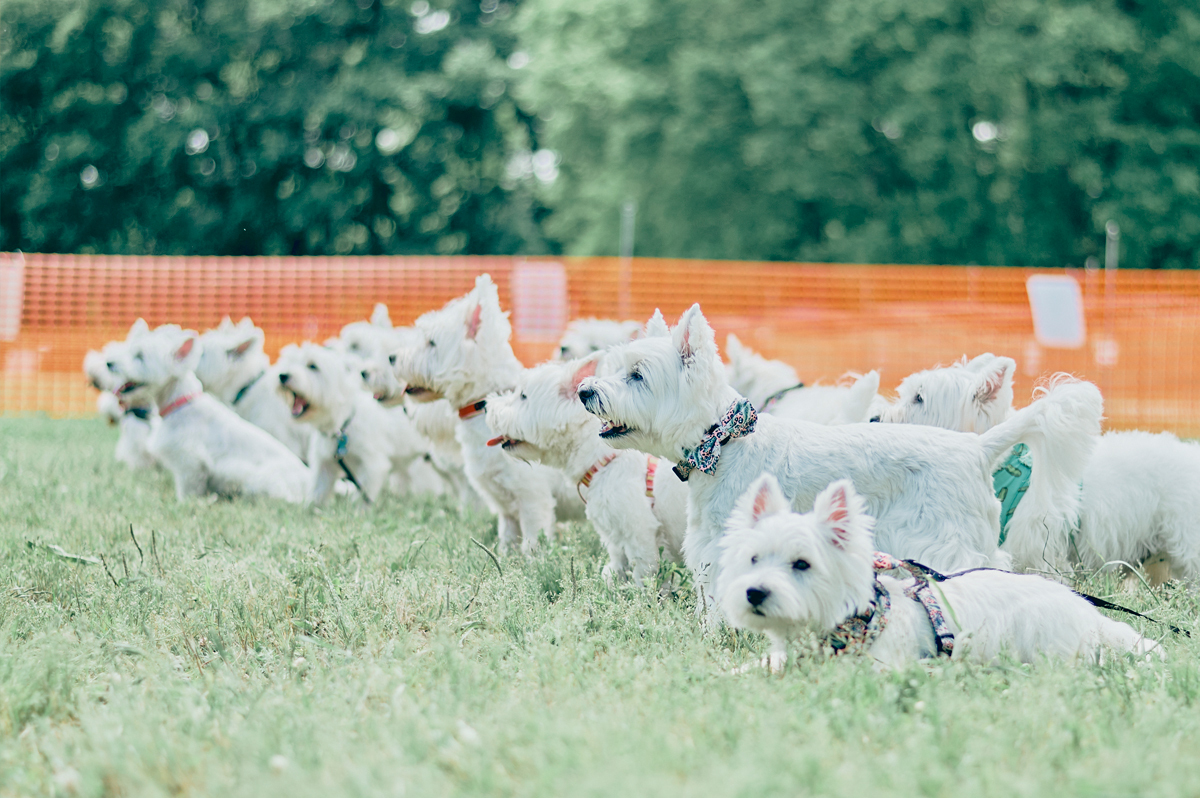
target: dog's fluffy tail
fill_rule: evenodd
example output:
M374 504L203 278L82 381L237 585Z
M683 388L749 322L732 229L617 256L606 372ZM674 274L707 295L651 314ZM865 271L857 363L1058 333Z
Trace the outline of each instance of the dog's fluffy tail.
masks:
M998 470L1014 444L1025 443L1029 448L1032 466L1028 489L1008 524L1004 550L1012 555L1018 570L1048 571L1055 576L1063 574L1068 567L1071 532L1078 527L1080 504L1080 482L1098 441L1103 413L1103 400L1097 386L1059 373L1043 388L1037 390L1041 397L980 436L991 473Z

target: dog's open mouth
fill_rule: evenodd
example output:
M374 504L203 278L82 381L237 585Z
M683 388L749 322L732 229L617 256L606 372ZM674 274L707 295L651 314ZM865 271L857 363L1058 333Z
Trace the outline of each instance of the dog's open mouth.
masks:
M510 438L506 436L497 436L487 441L487 446L491 447L499 445L503 449L508 450L525 442L524 441L517 439Z
M606 420L602 424L599 434L600 438L613 438L628 434L633 431L632 427L613 421Z
M130 381L123 384L117 391L118 394L126 394L140 388L143 384Z
M421 402L430 402L435 400L441 398L440 394L428 388L411 384L405 388L405 394L416 401Z
M290 411L293 418L300 418L310 409L310 403L300 395L290 390L292 398Z

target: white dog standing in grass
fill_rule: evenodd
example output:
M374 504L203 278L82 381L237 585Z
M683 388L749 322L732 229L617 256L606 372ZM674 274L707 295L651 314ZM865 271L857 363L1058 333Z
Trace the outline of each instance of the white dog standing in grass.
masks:
M571 321L567 326L560 340L556 359L564 361L578 359L637 338L643 326L635 321L621 321L592 318L584 318Z
M393 472L406 476L410 465L426 456L427 450L423 441L402 413L391 413L380 405L365 388L357 371L357 363L348 363L342 354L313 343L285 346L268 376L288 402L293 418L312 426L316 433L310 443L309 460L314 476L311 498L315 504L326 501L340 477L350 480L368 503L375 501Z
M116 360L129 342L149 332L148 324L139 318L131 328L126 341L110 341L100 351L90 350L84 357L84 370L90 382L100 393L97 399L97 409L101 416L118 426L119 436L114 453L115 458L133 470L155 468L156 461L147 448L149 439L160 421L152 401L145 397L133 399L118 396L117 392L124 381L115 372Z
M786 642L806 631L816 632L835 652L863 652L884 666L899 667L915 659L945 654L987 663L1006 653L1028 664L1045 655L1061 658L1095 660L1106 649L1144 654L1159 647L1126 624L1111 620L1069 588L1036 575L1021 575L990 569L972 570L941 581L922 575L904 581L880 573L899 563L875 552L872 517L850 481L838 480L817 495L812 513L795 514L774 477L764 474L749 487L732 513L722 545L718 592L722 609L732 626L765 632L772 642L767 664L776 671L786 662Z
M591 521L610 556L603 575L610 582L631 576L640 588L645 578L657 570L661 553L678 563L686 524L687 487L669 471L673 464L640 452L614 449L599 437L600 421L584 409L577 396L579 381L595 372L595 359L546 363L520 374L514 391L488 396L486 414L488 424L495 436L487 445L498 445L513 457L559 469L586 501L586 517Z
M274 436L302 460L306 460L312 429L293 420L288 407L281 399L271 381L263 378L271 365L268 355L263 351L264 334L248 316L235 324L226 316L217 327L201 334L201 358L196 373L206 391L234 409L239 415Z
M499 548L508 553L518 546L525 555L533 554L542 533L552 534L555 521L555 488L564 482L560 475L547 467L519 462L486 443L492 436L484 414L487 395L512 389L523 369L510 346L511 327L506 314L500 308L497 290L489 275L480 275L472 292L451 301L441 309L424 314L414 323L419 335L414 344L397 351L395 362L396 376L407 385L406 394L417 402L446 398L457 411L460 419L456 434L461 445L466 476L492 512L498 516Z
M810 509L819 489L838 478L853 478L878 520L878 545L895 556L914 559L945 572L979 566L1009 567L1012 559L998 549L1000 505L991 489L991 473L1015 442L1059 433L1049 421L1060 416L1089 418L1098 426L1102 405L1098 391L1088 383L1063 385L982 437L899 425L863 424L830 426L755 415L750 403L727 384L711 328L697 305L685 312L674 331L668 331L659 314L647 328L647 337L613 349L599 356L597 375L583 380L578 394L588 410L605 421L600 435L617 448L637 449L677 462L681 477L689 479L689 518L684 547L685 560L695 575L702 603L715 613L713 587L722 530L736 500L763 470L775 475L798 510Z
M770 413L780 418L802 420L825 424L843 424L867 421L872 404L878 395L879 375L875 370L863 375L856 375L853 384L846 386L820 385L804 385L795 370L784 362L765 358L744 345L733 333L727 337L725 353L729 360L726 369L729 384L752 403L758 413Z
M148 441L148 449L157 461L174 474L178 498L214 493L225 496L261 494L300 504L307 498L310 475L306 466L277 439L242 418L212 395L205 394L194 372L200 358L199 334L173 325L165 325L128 343L116 361L116 372L123 381L117 393L131 402L153 401L162 419Z
M1200 447L1177 439L1172 433L1108 432L1099 439L1078 480L1061 487L1053 499L1074 512L1052 524L1030 527L1026 567L1064 572L1076 557L1085 567L1095 569L1115 560L1135 564L1156 553L1165 553L1173 574L1195 585L1200 578ZM883 421L928 425L983 434L1012 416L1014 360L989 354L953 366L923 371L909 376L900 384L898 399L880 413ZM1018 527L1022 517L1043 518L1037 487L1040 468L1035 455L1029 488L1014 512L1010 524ZM1071 505L1061 497L1064 493L1075 499Z

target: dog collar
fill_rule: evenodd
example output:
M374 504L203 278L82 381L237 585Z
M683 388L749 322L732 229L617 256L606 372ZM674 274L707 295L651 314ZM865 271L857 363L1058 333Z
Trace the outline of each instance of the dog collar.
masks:
M908 572L914 579L914 583L903 590L908 598L921 604L929 619L933 630L938 655L952 656L955 638L947 618L947 611L952 615L952 609L943 594L939 600L931 581L943 581L948 577L911 560L900 560L882 552L875 552L873 566L876 573L892 570L902 570Z
M266 371L263 371L239 389L232 401L231 405L236 405L243 399L246 394L264 375Z
M722 445L734 438L744 437L754 431L757 419L757 414L751 403L746 398L739 398L729 408L717 423L708 429L698 446L692 450L684 450L684 457L673 469L679 479L686 482L692 471L698 469L710 475L715 472L720 455Z
M787 394L791 392L805 387L805 383L801 382L795 385L785 388L772 394L765 399L759 412L767 412L779 401Z
M586 505L586 502L581 493L582 487L590 487L591 482L595 475L603 468L617 458L618 453L612 452L602 458L591 466L583 475L577 483L577 492Z
M844 620L824 635L824 641L831 649L834 656L854 651L867 651L885 629L890 616L891 602L889 593L876 576L874 580L874 597L869 603L867 609Z
M486 400L479 400L470 403L458 409L458 415L461 420L467 420L475 417L483 413L486 407Z
M165 418L172 413L193 401L201 394L197 393L191 393L183 396L175 400L163 408L159 410L159 414L160 418Z

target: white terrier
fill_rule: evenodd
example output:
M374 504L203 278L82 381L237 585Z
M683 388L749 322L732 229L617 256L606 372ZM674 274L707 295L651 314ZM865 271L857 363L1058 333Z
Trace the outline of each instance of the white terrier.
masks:
M732 626L765 632L772 642L767 664L776 671L785 663L787 640L807 631L815 632L834 653L862 651L886 667L899 667L912 660L944 654L988 663L1005 653L1029 664L1044 654L1065 659L1096 660L1105 648L1142 654L1159 648L1126 624L1106 618L1086 600L1063 585L1035 575L1019 575L991 569L972 570L943 579L875 551L872 531L875 523L849 480L838 480L815 498L813 512L797 515L774 478L767 473L755 481L737 503L723 540L718 591L722 609ZM911 567L914 578L901 581L879 572Z
M612 346L630 341L637 338L642 328L641 324L635 321L618 321L605 319L585 318L571 321L567 326L561 339L556 359L566 361L585 357L596 352L604 351Z
M793 368L780 360L769 360L742 344L735 334L727 336L725 355L730 359L726 369L729 384L739 393L749 399L758 413L769 413L780 418L794 419L826 424L843 424L867 421L870 408L878 393L880 375L875 370L863 375L852 375L855 379L851 386L804 385Z
M329 496L339 478L345 477L357 487L366 503L374 502L393 471L405 476L410 465L426 456L427 448L404 414L389 412L368 393L353 365L334 350L311 343L284 346L277 362L267 376L288 401L292 417L313 427L316 432L310 443L309 461L314 477L311 501L322 504Z
M165 325L131 342L117 358L115 371L124 382L117 393L131 402L154 401L162 420L148 441L148 451L174 475L178 499L212 493L221 495L262 494L297 503L306 501L310 476L304 464L273 436L246 421L214 397L206 394L194 372L200 358L199 335L193 331L180 329L177 325Z
M228 316L216 328L201 334L201 358L196 373L206 391L234 409L240 416L273 435L302 460L306 460L312 429L293 420L288 407L280 398L270 380L262 379L270 367L270 359L263 350L264 334L247 316L235 325Z
M647 337L600 354L597 375L582 381L579 394L587 409L605 421L600 434L616 447L638 449L677 462L676 472L689 481L689 521L683 552L711 614L719 537L733 505L752 480L765 469L776 476L798 509L809 509L819 489L839 477L856 480L879 522L878 545L895 556L915 559L943 571L980 566L1010 567L1011 558L997 549L1000 505L991 489L991 473L1014 443L1046 434L1046 419L1054 412L1090 417L1098 425L1102 406L1098 391L1088 383L1063 385L982 437L899 425L861 424L830 426L763 416L756 418L750 403L728 385L711 329L697 305L692 306L672 333L657 313L647 328ZM919 434L893 434L903 430L923 429Z
M424 314L414 322L419 335L415 343L395 353L396 377L406 384L406 395L419 402L446 398L457 411L460 419L456 434L461 445L466 476L492 512L497 515L500 546L503 551L511 551L519 544L522 552L529 556L536 548L541 533L552 534L555 520L555 486L565 483L561 476L547 467L518 462L499 449L486 444L492 436L484 416L487 395L513 388L523 368L510 346L511 327L506 314L500 308L497 290L489 275L480 275L472 292L449 302L442 309Z
M661 549L667 557L678 562L686 524L687 487L669 471L673 464L639 452L615 450L599 437L600 421L584 409L577 396L579 381L595 372L595 359L546 363L522 373L513 391L488 396L485 418L495 436L487 445L499 445L513 457L559 469L586 500L586 518L591 521L610 556L603 575L609 581L624 579L631 569L634 583L641 587L645 577L657 571Z
M1074 558L1092 570L1112 561L1138 563L1154 553L1165 552L1173 575L1195 584L1200 578L1200 451L1198 445L1182 442L1170 433L1108 432L1099 439L1077 480L1059 488L1058 503L1076 508L1077 514L1040 528L1033 524L1027 566L1064 572ZM883 421L923 424L964 431L984 433L1012 415L1014 360L988 353L962 364L915 373L901 382L898 399L881 414ZM1039 518L1046 513L1037 507L1039 470L1035 449L1030 486L1012 516L1011 525L1017 525L1022 517ZM1064 493L1076 498L1073 506L1061 497ZM1029 472L1028 464L1017 463L1015 468Z
M124 401L116 392L124 382L115 372L115 361L121 351L133 340L149 332L148 324L139 318L132 326L125 341L113 341L106 344L101 351L90 350L84 357L84 369L89 381L100 393L97 399L97 409L100 415L119 427L119 437L113 456L132 470L153 468L157 463L147 449L147 444L160 419L150 399L139 399L135 405L126 397Z

